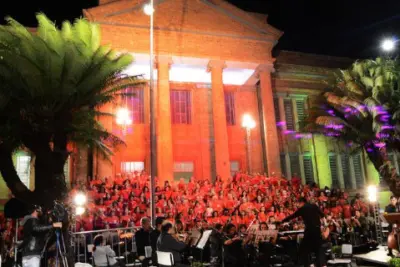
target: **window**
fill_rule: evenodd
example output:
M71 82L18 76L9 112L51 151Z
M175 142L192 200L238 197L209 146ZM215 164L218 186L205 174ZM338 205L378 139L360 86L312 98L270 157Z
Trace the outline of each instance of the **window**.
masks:
M193 162L175 162L174 165L174 180L177 180L184 179L184 181L189 182L194 172L194 166Z
M144 162L121 162L121 171L124 172L128 173L138 171L136 172L140 172L144 170Z
M300 177L301 172L300 168L300 164L299 157L298 153L292 153L289 155L290 161L290 168L292 177L296 175L296 176Z
M334 188L340 188L339 177L337 160L337 156L334 154L330 154L329 157L329 162L331 174L331 179L332 183L331 187Z
M305 179L306 183L313 183L314 181L313 167L312 160L311 156L307 155L305 156L303 156L303 160L304 168Z
M132 113L132 122L135 124L143 124L144 122L144 90L143 88L135 87L129 87L131 88L127 88L125 92L131 95L127 96L123 96L122 103L126 105L127 109Z
M287 130L295 130L294 123L293 108L292 104L292 100L290 99L285 99L284 102L284 109L285 113L286 125Z
M274 106L275 118L277 123L281 121L279 109L279 100L278 98L274 98L273 101L274 102Z
M298 118L298 122L299 128L301 128L305 118L305 104L304 100L296 100L296 109Z
M226 92L224 93L225 99L225 103L226 117L227 125L235 125L235 107L234 96L234 92Z
M191 93L190 91L176 90L172 90L171 93L171 111L172 123L175 124L191 124Z
M231 161L230 164L230 171L232 176L233 176L240 170L239 163L238 161Z
M350 167L349 156L346 154L342 154L341 157L342 170L344 183L345 189L350 189L352 188L351 181L352 177L351 176Z
M30 178L30 165L31 157L26 155L18 155L16 161L16 170L19 177L22 183L29 188Z
M364 187L364 176L362 170L362 165L361 158L360 154L353 156L353 163L355 179L357 188L360 189Z
M280 161L282 173L286 178L290 179L287 175L286 162L286 158L285 154L281 154L280 157Z

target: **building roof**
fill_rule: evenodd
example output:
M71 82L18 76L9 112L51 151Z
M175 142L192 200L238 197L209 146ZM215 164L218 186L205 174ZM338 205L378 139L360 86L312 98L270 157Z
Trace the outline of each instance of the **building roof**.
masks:
M282 51L277 51L273 54L276 58L276 64L283 64L300 65L307 66L318 67L330 69L336 69L340 68L343 69L348 67L356 60L350 58L321 55L313 54L290 51L280 50Z
M267 23L267 16L261 14L246 12L223 0L154 0L155 9L154 22L155 54L179 55L189 57L193 57L239 61L244 62L272 62L271 51L283 33ZM150 19L143 11L143 7L149 1L141 0L119 0L113 1L103 0L99 6L84 10L84 14L89 20L99 23L102 29L102 37L103 43L111 44L115 48L119 50L141 53L147 53L149 46L148 42L150 23Z
M154 0L155 11L154 27L159 27L176 30L194 30L208 32L217 32L223 34L234 34L243 36L265 38L276 42L280 38L283 33L267 23L267 16L262 14L246 12L223 0ZM149 1L133 0L119 0L113 1L107 0L103 0L99 6L85 10L84 13L88 18L98 22L111 22L127 24L133 26L142 26L149 27L149 18L143 11L143 6Z

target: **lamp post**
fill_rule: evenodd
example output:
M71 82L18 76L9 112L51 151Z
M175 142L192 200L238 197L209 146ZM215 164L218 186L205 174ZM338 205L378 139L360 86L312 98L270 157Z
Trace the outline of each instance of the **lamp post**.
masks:
M252 173L251 162L251 149L250 145L251 145L250 139L251 135L251 129L255 128L256 124L253 118L249 114L245 114L243 117L242 122L242 127L245 128L246 132L246 149L247 165L248 173L250 174Z
M150 201L151 219L153 227L155 227L155 204L154 200L155 196L155 175L157 166L156 161L156 136L155 113L155 103L154 80L154 75L153 71L154 65L154 12L154 0L150 0L150 3L144 6L144 10L145 14L150 16L150 80L149 84L150 94L150 193Z

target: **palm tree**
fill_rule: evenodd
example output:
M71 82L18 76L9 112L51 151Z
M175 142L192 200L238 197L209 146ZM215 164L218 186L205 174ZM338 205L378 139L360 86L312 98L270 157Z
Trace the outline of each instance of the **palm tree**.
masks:
M103 105L118 100L126 87L139 83L137 77L124 77L120 72L133 62L132 55L118 53L108 47L100 44L100 27L83 19L77 19L74 23L64 22L60 31L44 14L37 14L38 26L35 34L11 18L7 18L8 25L0 27L0 173L14 196L26 202L47 206L52 205L53 201L63 199L67 192L64 173L64 165L70 152L66 147L71 143L85 145L103 152L106 157L112 152L112 147L123 143L120 139L107 131L98 121L99 116L113 116L99 111ZM22 183L17 173L12 160L13 151L21 148L29 150L35 157L35 190L31 191Z
M312 133L323 134L337 140L353 152L363 150L367 153L368 157L378 171L393 193L400 196L400 179L394 171L391 163L388 159L388 152L395 151L400 151L400 142L399 135L400 125L399 121L400 117L399 65L397 60L378 58L379 59L356 61L348 70L342 70L336 74L331 86L314 100L305 123L303 130Z

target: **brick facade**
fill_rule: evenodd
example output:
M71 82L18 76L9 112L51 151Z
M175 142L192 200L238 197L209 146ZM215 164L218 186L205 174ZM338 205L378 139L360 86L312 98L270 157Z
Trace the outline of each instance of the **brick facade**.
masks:
M312 96L318 94L324 87L324 81L331 78L334 69L347 67L353 60L347 59L283 51L273 56L271 51L283 33L268 24L264 15L246 12L222 0L167 0L155 1L154 30L155 58L163 61L157 65L159 69L156 85L157 93L158 176L162 179L173 179L175 163L193 163L193 177L212 179L216 174L228 178L232 165L246 170L247 166L245 131L240 125L243 114L249 114L256 120L256 128L251 131L251 164L254 172L283 173L291 177L296 173L305 181L312 180L329 187L332 182L331 164L337 163L340 170L342 160L337 149L323 137L295 138L295 134L286 134L290 126L294 132L299 131L299 121L311 104ZM83 11L87 18L100 24L103 43L121 51L141 56L148 55L150 46L149 17L143 13L143 3L139 1L121 1L117 0ZM143 162L149 172L149 94L147 86L144 93L145 112L145 124L133 124L131 130L121 136L127 145L116 150L111 163L96 157L94 173L100 176L107 176L121 172L121 162ZM171 90L189 90L191 94L191 124L171 124L171 111L169 95ZM172 80L171 69L177 66L201 69L208 78L203 81L183 82ZM236 125L226 125L225 114L224 91L234 91ZM232 70L252 70L252 74L239 85L225 81L225 75ZM362 156L363 179L369 181L376 180L376 173L372 173L370 166ZM118 132L119 126L112 122L104 121L110 131ZM351 170L351 186L356 187L355 176L360 175L356 170ZM293 120L292 125L276 126L282 119L288 121ZM115 111L116 107L108 107L109 111ZM332 154L338 159L332 163ZM342 174L339 182L344 186ZM139 59L136 64L142 64Z

